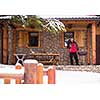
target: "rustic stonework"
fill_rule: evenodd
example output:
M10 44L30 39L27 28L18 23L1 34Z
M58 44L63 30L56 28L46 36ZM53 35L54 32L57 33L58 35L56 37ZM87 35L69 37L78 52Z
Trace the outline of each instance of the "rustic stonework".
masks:
M93 72L100 73L100 65L87 65L75 66L69 65L63 66L65 65L59 65L61 66L56 66L56 68L57 70L61 69L59 70L70 71L80 71Z
M0 63L2 63L2 32L0 28Z
M59 53L60 55L59 59L60 59L59 65L60 64L68 64L69 60L68 57L68 53L66 48L61 48L60 42L59 39L60 41L60 36L58 35L55 37L54 37L49 33L41 33L40 43L41 47L39 48L33 48L31 49L35 52L46 53L44 52L52 53L50 52L55 53ZM27 48L17 48L17 53L24 53L29 54L29 49ZM40 57L36 60L41 59L43 59L43 56L42 58ZM30 58L32 58L31 56Z
M8 64L12 64L13 62L13 32L11 27L9 25L8 28Z
M65 64L63 65L70 64L69 53L67 48L63 47L61 47L60 40L61 36L60 38L60 35L55 36L57 37L51 37L53 36L49 33L41 33L40 39L40 43L41 47L39 48L33 48L31 49L35 52L39 52L44 53L46 52L51 53L49 52L55 53L59 53L60 55L59 59L60 59L59 63L60 65ZM18 47L16 44L17 48L17 53L26 53L28 55L30 51L29 50L28 48L18 48ZM80 64L85 64L86 66L87 62L87 55L85 56L79 57L79 60ZM85 39L84 44L85 44L85 48L79 48L81 52L81 50L86 50L87 52L87 46L86 48L87 44L86 37L86 33L83 35L85 35ZM41 58L42 57L38 57L37 60L39 59L43 59L43 57ZM32 56L28 57L31 58L32 58ZM18 38L18 36L16 37ZM18 39L17 40L18 43Z
M60 65L64 64L64 65L68 64L66 65L70 64L69 53L67 48L61 46L61 37L60 33L56 36L54 36L50 33L41 32L40 35L40 47L38 48L32 48L33 51L37 53L38 52L43 53L47 53L45 52L52 53L50 52L55 53L59 53L60 55L59 59L60 59L59 63ZM80 47L79 50L82 51L87 51L88 47L87 46L87 29L83 30L77 30L81 32L81 31L84 32L84 39L83 37L84 43L84 47ZM18 48L18 35L17 33L16 40L17 40L16 43L16 49L17 53L24 53L29 54L29 49L24 47ZM79 64L82 65L86 65L88 64L88 60L87 59L88 55L84 55L86 56L78 56L79 58ZM91 33L90 35L90 64L92 64L92 35ZM36 58L37 60L42 59L46 59L44 58L38 57ZM31 55L29 58L33 58ZM90 34L91 32L91 31L90 29Z

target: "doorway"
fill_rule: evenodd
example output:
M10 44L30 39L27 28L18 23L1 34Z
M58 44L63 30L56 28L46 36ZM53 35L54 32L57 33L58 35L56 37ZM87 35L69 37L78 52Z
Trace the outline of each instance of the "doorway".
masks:
M100 35L96 35L96 64L99 65L100 65Z

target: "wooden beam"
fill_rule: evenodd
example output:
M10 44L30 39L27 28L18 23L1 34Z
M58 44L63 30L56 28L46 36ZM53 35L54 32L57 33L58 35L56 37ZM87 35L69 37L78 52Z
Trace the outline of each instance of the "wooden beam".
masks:
M7 64L8 63L7 59L8 53L8 37L7 28L3 28L3 64Z
M95 64L96 64L96 25L95 21L92 25L92 63Z
M84 31L88 30L84 27L80 28L82 27L73 27L70 29L69 30L66 26L66 30L69 31Z
M20 80L24 79L24 75L22 74L2 74L4 73L0 74L0 78L4 78L17 79L22 79Z
M34 31L39 32L43 32L41 30L30 28L16 28L16 31L26 31L30 32Z
M91 24L95 21L89 20L61 20L61 23L62 21L65 25L68 24L84 24L89 25L87 24Z
M60 33L60 38L61 36L60 41L61 48L64 48L64 33L62 33L64 32Z
M88 53L87 54L88 64L90 64L90 31L88 31L87 34L87 51Z

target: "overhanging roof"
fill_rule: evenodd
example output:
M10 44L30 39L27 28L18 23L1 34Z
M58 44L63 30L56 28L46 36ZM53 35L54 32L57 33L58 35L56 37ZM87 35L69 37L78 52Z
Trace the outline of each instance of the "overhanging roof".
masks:
M61 20L100 20L100 15L39 15L40 17L45 18L53 18ZM11 15L0 15L0 19L10 19L11 17Z
M100 20L100 15L57 15L59 16L51 15L46 15L48 16L44 15L40 17L45 18L55 18L61 20Z

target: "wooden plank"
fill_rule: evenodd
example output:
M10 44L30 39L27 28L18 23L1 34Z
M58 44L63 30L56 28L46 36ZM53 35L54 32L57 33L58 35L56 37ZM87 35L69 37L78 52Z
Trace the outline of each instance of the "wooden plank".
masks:
M84 38L85 36L83 31L75 31L75 32L74 36L77 43L79 47L84 47Z
M88 64L90 64L90 32L88 30L87 35L87 51L88 53L87 54Z
M90 24L91 24L95 21L89 20L61 20L61 23L62 21L65 25L68 24L87 24L85 25Z
M41 30L30 28L16 28L16 31L23 31L34 32L32 31L39 32L43 32Z
M60 41L61 48L64 48L64 33L62 33L64 32L60 33L60 38L61 36Z
M92 63L95 64L96 64L96 25L95 21L92 25Z
M7 64L8 63L7 59L8 53L8 37L7 28L3 28L3 64Z
M28 47L29 40L27 39L29 39L28 36L28 32L25 32L23 33L24 37L23 43L24 47Z
M6 74L0 74L0 78L6 78L15 79L19 79L23 80L24 79L24 75L22 74L8 74L4 73Z
M19 37L18 42L18 46L20 49L23 45L23 41L22 39L23 35L22 37L22 33L23 32L19 31Z

